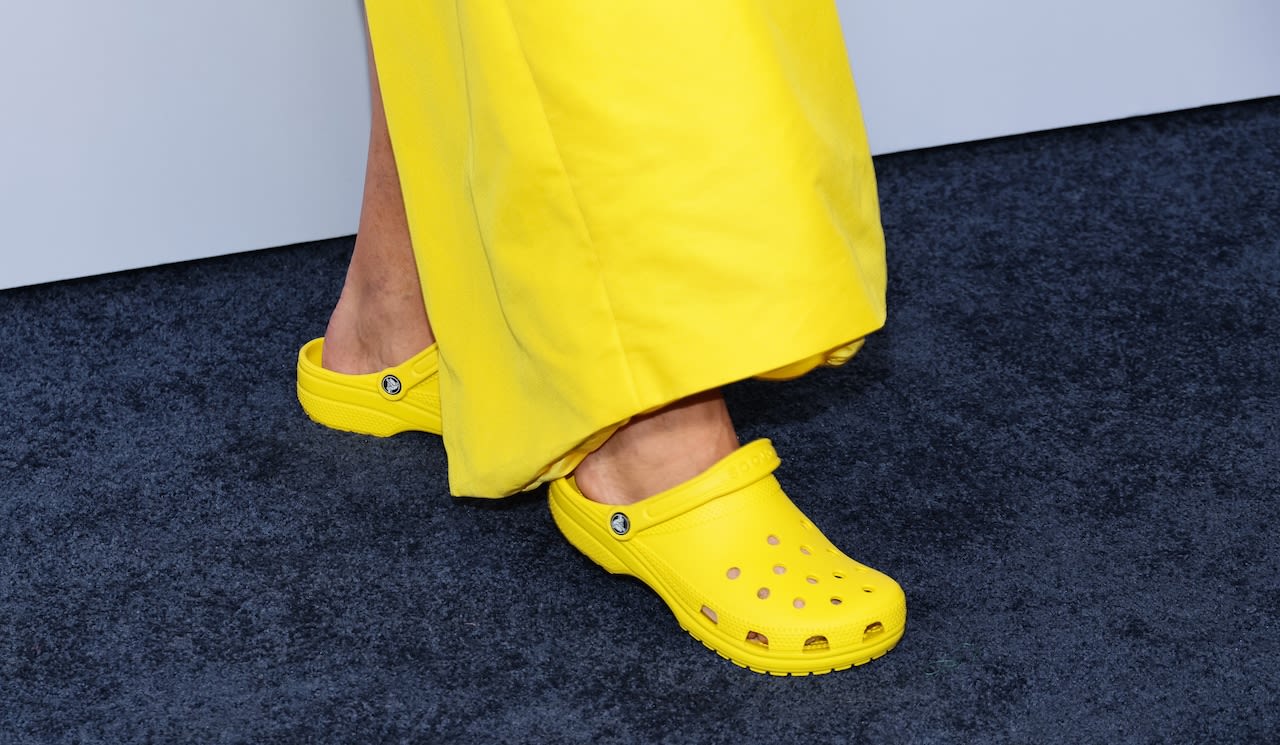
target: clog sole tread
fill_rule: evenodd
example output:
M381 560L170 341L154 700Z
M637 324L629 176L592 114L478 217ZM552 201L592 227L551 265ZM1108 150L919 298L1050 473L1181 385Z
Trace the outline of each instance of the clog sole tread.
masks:
M777 677L804 677L814 675L822 675L858 667L878 659L886 654L895 647L903 635L905 627L889 638L887 645L875 648L875 651L865 658L857 658L847 664L834 665L830 667L823 667L802 671L787 671L758 667L734 658L712 644L701 638L686 625L682 621L679 626L694 639L719 656L737 666L755 673Z
M304 411L313 422L331 429L382 438L415 431L439 434L439 428L423 421L416 422L355 405L347 404L300 391L298 396Z

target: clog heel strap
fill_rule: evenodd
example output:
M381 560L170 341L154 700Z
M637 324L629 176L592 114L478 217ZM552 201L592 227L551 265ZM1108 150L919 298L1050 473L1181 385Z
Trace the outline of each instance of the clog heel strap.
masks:
M437 434L442 433L438 372L438 347L433 344L403 363L375 373L351 375L334 372L321 367L324 338L317 338L300 348L297 365L297 395L304 410L315 422L331 428L382 437L408 431L421 431Z
M774 674L821 673L861 664L882 655L897 643L905 627L905 596L894 580L845 556L793 505L772 474L779 461L769 440L759 440L737 450L696 478L626 508L599 504L585 498L570 478L553 482L549 491L551 509L557 525L574 546L607 570L640 578L663 598L683 628L715 652L746 668Z

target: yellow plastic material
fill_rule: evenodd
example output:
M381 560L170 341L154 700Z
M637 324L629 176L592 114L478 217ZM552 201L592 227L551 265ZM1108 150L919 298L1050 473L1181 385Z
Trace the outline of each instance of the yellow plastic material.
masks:
M628 507L598 504L582 496L571 478L554 481L549 488L551 510L557 526L573 545L609 572L636 576L660 595L687 632L723 657L754 671L779 675L818 674L863 664L884 654L898 642L904 632L906 617L905 595L894 580L843 555L790 501L772 474L779 461L769 440L758 440L743 447L692 480Z
M437 434L442 433L438 375L438 354L434 344L400 365L376 373L357 375L341 374L321 368L323 337L307 342L299 352L297 368L297 396L303 408L311 419L330 428L382 437L408 431L419 431Z
M884 323L885 262L873 170L834 2L640 0L511 2L504 0L371 0L365 4L376 65L427 309L440 349L440 382L451 491L462 495L499 497L559 477L619 422L693 394L754 376L788 377L847 358L854 343Z

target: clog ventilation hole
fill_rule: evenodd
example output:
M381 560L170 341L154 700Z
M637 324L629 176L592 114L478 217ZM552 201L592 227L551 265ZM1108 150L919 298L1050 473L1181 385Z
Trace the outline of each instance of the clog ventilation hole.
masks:
M804 644L804 651L808 652L829 650L829 641L826 636L816 635L807 639ZM864 629L863 636L864 642L883 632L884 628L882 622L874 621ZM768 648L767 636L752 629L746 636L746 641ZM741 578L742 572L738 566L728 567L725 573L726 579L733 581ZM718 614L707 605L703 605L700 610L703 615L713 623L718 623ZM770 587L762 586L756 590L756 597L760 600L768 600L772 593ZM792 607L798 611L806 608L806 600L802 597L796 597L791 602ZM781 576L787 574L787 566L781 562L772 567L773 574ZM843 604L844 599L836 594L829 597L830 605L837 606ZM770 546L777 546L782 542L776 535L768 535L766 541ZM817 585L821 582L818 577L809 574L804 580L810 585ZM806 557L812 555L812 551L808 546L800 545L799 552ZM832 578L838 582L847 578L844 573L837 571L832 573ZM865 593L873 593L876 588L864 585L860 590ZM836 553L829 548L830 553Z

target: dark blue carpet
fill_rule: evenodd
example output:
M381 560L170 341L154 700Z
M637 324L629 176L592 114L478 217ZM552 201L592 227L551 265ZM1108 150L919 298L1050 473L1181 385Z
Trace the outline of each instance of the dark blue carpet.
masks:
M7 742L1228 742L1269 741L1280 729L1280 503L1280 98L885 157L878 161L892 272L890 324L849 367L786 384L743 383L729 391L743 437L772 436L785 458L781 476L796 500L851 554L898 577L909 595L910 625L900 648L864 668L814 678L779 679L753 675L717 658L680 631L656 597L636 582L610 577L577 555L556 533L540 493L494 504L449 499L440 442L427 435L375 440L323 430L299 413L292 390L296 347L323 330L352 242L346 239L0 293L0 741Z

